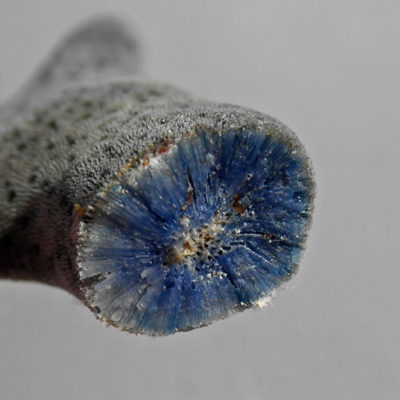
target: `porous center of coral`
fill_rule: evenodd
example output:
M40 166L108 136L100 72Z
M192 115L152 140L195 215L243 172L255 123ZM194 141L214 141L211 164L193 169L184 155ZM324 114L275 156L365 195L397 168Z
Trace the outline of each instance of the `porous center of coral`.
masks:
M226 225L226 219L221 218L220 213L216 213L216 215L209 223L197 228L191 229L187 229L190 223L188 216L182 218L183 234L181 234L178 240L167 250L165 260L162 265L166 266L176 264L177 262L184 261L186 267L193 268L195 267L193 261L197 261L201 260L205 262L215 260L220 255L224 253L219 236L224 230L224 225Z

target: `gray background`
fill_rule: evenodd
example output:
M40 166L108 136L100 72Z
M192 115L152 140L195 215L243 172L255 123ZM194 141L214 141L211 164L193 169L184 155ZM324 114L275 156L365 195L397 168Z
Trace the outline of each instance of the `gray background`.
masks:
M0 100L4 99L18 88L34 70L61 36L86 18L110 11L130 21L143 46L144 69L149 77L174 84L209 99L240 104L274 115L295 130L311 156L317 176L318 194L313 228L299 274L265 311L250 311L203 329L162 339L131 336L101 325L84 307L63 291L35 284L0 282L0 399L7 399L226 399L396 399L400 397L399 319L400 247L398 243L400 226L399 210L400 48L399 1L393 1L197 1L43 1L10 1L0 0Z

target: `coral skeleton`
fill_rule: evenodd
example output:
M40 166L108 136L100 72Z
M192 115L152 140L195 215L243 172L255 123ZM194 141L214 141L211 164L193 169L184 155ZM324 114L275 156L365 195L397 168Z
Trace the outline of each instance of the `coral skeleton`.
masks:
M259 307L268 302L268 297L297 271L311 221L314 193L314 182L310 161L297 137L283 124L267 115L238 106L209 102L167 85L145 81L127 76L137 72L137 46L121 25L112 20L101 20L92 23L69 36L20 95L1 108L0 166L0 277L33 280L61 287L75 295L106 323L132 333L160 336L201 327L251 307Z

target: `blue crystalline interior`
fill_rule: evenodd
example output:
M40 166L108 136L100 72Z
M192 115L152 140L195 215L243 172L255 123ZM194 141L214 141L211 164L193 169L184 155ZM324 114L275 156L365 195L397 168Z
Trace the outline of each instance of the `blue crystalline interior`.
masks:
M148 166L133 170L107 191L97 205L93 221L86 225L86 238L79 255L81 279L96 278L88 289L90 301L102 317L128 331L158 335L164 335L201 326L248 307L267 295L295 272L298 263L310 209L310 178L303 160L288 144L265 134L243 131L233 131L223 134L204 132L185 139L165 153L154 157Z

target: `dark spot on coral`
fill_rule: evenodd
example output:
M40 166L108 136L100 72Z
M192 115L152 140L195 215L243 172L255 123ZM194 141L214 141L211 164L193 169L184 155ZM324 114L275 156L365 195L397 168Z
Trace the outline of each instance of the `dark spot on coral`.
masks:
M85 99L87 100L83 100L82 104L85 108L89 108L93 107L93 102L91 100Z
M47 124L49 128L54 129L52 130L56 130L58 129L58 125L55 119L50 119L52 120L49 120Z
M159 90L155 89L149 89L149 92L148 93L153 96L157 96L157 97L162 95L162 94Z
M8 193L8 202L12 202L16 197L16 192L14 190L10 190Z
M222 271L226 273L226 276L228 280L229 280L233 287L237 288L237 286L233 278L229 272L225 271L224 267L223 269L222 267Z
M90 223L93 219L93 218L90 214L86 213L86 214L82 216L82 222L86 223Z
M300 191L294 191L293 194L293 198L303 198L304 196L304 192Z
M168 282L167 282L165 286L167 290L168 289L173 288L175 285L176 284L172 281Z
M49 141L46 146L47 149L50 150L54 149L55 145L52 141Z
M286 173L282 173L280 177L283 185L287 186L289 183L289 178L287 174Z
M182 257L177 252L175 248L170 248L166 253L164 262L163 263L164 266L172 265L180 261Z
M21 137L21 133L19 129L15 128L14 128L12 132L12 135L15 137L19 137L17 138Z
M90 114L92 113L88 111L83 113L78 117L82 120L84 120L90 118L92 114Z
M92 288L95 284L100 282L104 280L105 278L104 274L97 274L97 275L84 279L81 281L82 285L89 289Z
M18 151L22 151L26 149L27 147L27 145L25 143L21 143L17 145L17 149Z
M67 142L69 146L72 146L76 143L74 138L69 134L68 133L65 137Z
M28 181L30 183L34 183L36 181L37 177L35 174L33 174L29 176Z
M262 236L264 239L271 240L275 238L275 235L274 235L270 233L263 233Z
M145 94L141 92L137 93L136 93L135 97L138 102L142 103L146 102L147 99L146 98Z
M251 304L247 303L239 303L234 306L234 309L239 312L242 311L246 310L247 308L251 307Z
M109 171L108 170L104 170L100 173L100 177L103 179L107 178L109 174Z
M235 194L233 198L232 206L234 210L241 214L243 214L245 212L245 208L243 206L238 200L239 197L238 194Z

